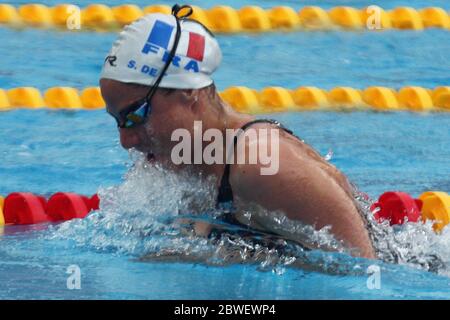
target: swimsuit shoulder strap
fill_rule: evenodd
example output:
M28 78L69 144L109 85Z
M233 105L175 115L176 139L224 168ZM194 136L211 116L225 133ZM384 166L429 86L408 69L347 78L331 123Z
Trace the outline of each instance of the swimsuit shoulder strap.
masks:
M226 163L224 171L219 188L218 196L216 202L217 206L224 203L229 203L233 202L233 194L231 186L229 182L230 168L230 163ZM233 147L235 147L237 143L238 139L240 133L244 132L247 128L255 124L260 123L268 123L273 124L277 126L293 136L293 132L281 125L278 121L271 119L258 119L247 123L241 127L241 130L234 137L234 143Z
M294 133L290 130L286 128L279 122L275 120L271 119L257 119L247 123L243 126L241 128L242 131L244 131L249 127L255 124L260 123L268 123L273 124L277 126L290 134L292 134ZM239 134L239 132L238 135L235 136L235 142L234 140L235 146L237 142L237 138Z

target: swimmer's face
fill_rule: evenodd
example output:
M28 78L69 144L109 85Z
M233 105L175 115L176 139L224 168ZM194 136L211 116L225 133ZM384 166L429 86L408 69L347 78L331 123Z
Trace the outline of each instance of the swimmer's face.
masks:
M158 89L153 96L151 102L151 112L144 123L133 126L129 128L119 128L120 140L121 145L126 149L134 148L148 155L153 155L158 158L170 156L170 150L169 145L173 143L170 140L171 134L176 128L184 126L179 122L183 117L182 113L188 109L183 108L183 100L179 93L175 90ZM101 93L106 103L107 112L121 123L125 121L122 117L121 112L125 110L134 103L140 100L147 95L149 88L131 85L108 79L101 79L100 82Z

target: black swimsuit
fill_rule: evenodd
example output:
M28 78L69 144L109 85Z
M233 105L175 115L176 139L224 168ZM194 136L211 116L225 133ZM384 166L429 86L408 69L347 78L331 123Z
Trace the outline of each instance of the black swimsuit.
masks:
M258 230L242 223L235 218L235 209L233 206L233 192L229 181L230 169L230 164L226 163L222 177L216 202L216 208L220 210L221 214L219 218L221 222L237 227L237 229L233 229L220 227L217 226L211 230L210 238L215 239L220 239L223 234L229 237L236 236L249 239L254 243L259 243L265 247L279 249L284 252L291 241L286 240L281 236L271 232ZM270 119L258 119L245 124L234 138L233 148L236 147L239 135L252 125L258 123L269 123L274 125L297 138L292 131L281 125L278 121ZM308 247L296 242L295 245L305 250L310 251Z

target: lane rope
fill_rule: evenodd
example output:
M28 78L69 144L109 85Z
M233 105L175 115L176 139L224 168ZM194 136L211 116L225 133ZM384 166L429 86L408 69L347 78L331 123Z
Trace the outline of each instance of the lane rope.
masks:
M323 9L317 6L306 6L297 11L289 6L278 6L267 9L256 6L245 6L239 9L224 5L218 5L208 9L204 9L197 6L192 6L194 10L192 18L202 23L214 32L223 33L256 32L266 32L280 30L374 30L401 29L412 30L422 30L428 28L438 28L450 30L450 20L449 13L441 7L431 7L417 9L410 7L398 7L387 11L378 6L373 5L361 9L345 6L334 7L328 10ZM111 7L101 4L92 4L82 8L72 4L62 4L51 7L40 4L25 4L18 7L8 4L0 4L0 24L16 28L34 27L39 28L56 28L70 31L89 30L103 31L108 30L116 30L132 22L146 14L158 12L170 14L170 7L165 5L152 5L142 8L132 4L127 4Z
M413 111L418 112L441 111L450 111L450 86L442 86L431 89L415 86L409 86L403 87L398 90L389 87L373 86L362 89L347 87L337 87L327 90L310 86L302 86L295 89L291 89L280 87L266 87L261 90L257 90L242 86L232 86L218 93L222 98L236 110L243 113L255 114L277 112L313 110L340 110L344 111L357 110L392 111ZM0 111L22 108L79 109L98 109L106 107L101 94L99 87L87 87L80 91L71 87L53 87L46 90L42 93L35 87L19 87L10 89L0 89Z
M47 198L43 196L25 192L14 192L4 198L0 196L0 226L7 225L17 225L60 222L78 218L82 219L90 213L100 208L100 200L97 194L89 197L69 192L58 192ZM405 192L395 191L389 191L382 194L370 209L376 220L381 223L387 220L390 225L400 225L406 222L433 221L433 230L439 234L445 226L450 223L450 195L442 191L429 191L422 193L417 200Z

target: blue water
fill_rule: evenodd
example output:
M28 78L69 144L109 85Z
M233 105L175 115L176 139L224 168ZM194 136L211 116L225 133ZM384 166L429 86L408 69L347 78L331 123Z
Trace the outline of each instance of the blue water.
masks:
M141 182L135 177L125 176L132 161L119 144L114 121L103 110L83 111L14 110L0 113L0 195L17 191L26 191L48 195L58 191L71 191L83 194L100 193L106 197L119 199L128 208L110 206L92 214L89 218L35 230L27 228L5 227L0 242L0 298L113 299L187 299L323 299L404 299L421 298L441 299L450 297L450 269L443 269L439 275L409 266L374 263L381 267L381 290L367 289L365 270L371 262L348 258L343 264L363 271L364 274L332 275L279 266L262 270L260 265L209 266L191 263L139 262L137 258L162 246L182 247L190 244L179 237L161 237L155 233L142 237L159 224L157 218L163 213L169 215L176 206L166 193L176 199L178 182L161 179L157 172L145 172L151 179ZM450 31L428 30L423 32L393 31L379 33L333 32L222 36L218 37L224 55L223 64L214 76L220 90L232 85L244 85L258 89L272 84L292 88L302 85L315 85L326 89L339 85L361 88L371 85L383 85L398 88L405 85L432 87L450 84ZM318 112L303 112L269 115L281 121L324 155L331 150L333 154L331 161L365 192L374 198L388 190L401 190L416 196L427 190L450 191L450 115L446 113L431 114L354 112L350 113ZM80 89L97 83L102 61L117 34L53 32L29 29L21 31L0 27L0 89L31 85L43 90L53 86L72 86ZM450 266L450 233L447 229L439 236L410 225L397 233L399 243L411 243L413 251L437 254ZM449 9L447 1L381 1L376 4L386 8L407 4L418 8L433 5ZM81 268L81 290L67 290L67 267L76 264ZM342 4L358 7L371 3L364 1L313 1L317 5L327 7ZM266 7L282 4L298 7L313 3L302 1L264 1L257 4ZM154 193L148 203L142 192L143 187ZM195 3L206 8L222 2L214 1ZM236 8L254 2L229 1ZM154 210L141 211L145 204ZM73 2L84 7L88 1ZM330 260L339 258L330 254Z

